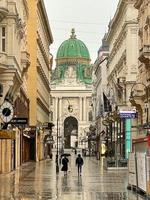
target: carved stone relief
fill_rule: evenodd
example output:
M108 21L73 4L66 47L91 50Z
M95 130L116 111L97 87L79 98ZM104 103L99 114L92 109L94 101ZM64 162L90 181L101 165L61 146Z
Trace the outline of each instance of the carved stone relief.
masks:
M68 98L70 99L66 98L63 98L62 101L62 115L65 116L63 115L67 116L69 114L73 115L77 118L79 118L80 111L79 108L79 98ZM71 106L72 104L73 110L73 112L71 113L69 113L68 108L69 103Z

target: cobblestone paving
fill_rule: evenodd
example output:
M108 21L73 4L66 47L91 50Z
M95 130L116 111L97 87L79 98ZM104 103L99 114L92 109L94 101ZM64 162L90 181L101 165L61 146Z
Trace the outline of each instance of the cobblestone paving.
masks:
M42 161L38 163L28 163L24 164L21 168L9 174L0 175L0 200L41 200L39 199L46 200L142 200L143 198L131 192L126 190L127 184L127 171L105 171L100 161L95 160L95 158L90 158L88 157L84 158L84 164L82 176L78 176L76 167L75 166L75 158L73 154L69 159L69 171L67 176L64 176L63 172L60 171L58 175L56 175L55 162L54 160L50 160Z

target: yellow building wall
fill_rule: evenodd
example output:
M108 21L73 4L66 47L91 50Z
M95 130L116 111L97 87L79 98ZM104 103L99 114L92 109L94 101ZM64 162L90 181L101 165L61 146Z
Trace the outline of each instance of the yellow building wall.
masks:
M12 147L11 149L12 145L11 144L12 140L10 139L0 139L0 173L7 173L11 171L12 157Z
M37 111L36 113L37 107L36 99L37 95L37 56L37 11L36 13L37 7L37 1L35 0L27 0L28 4L29 12L29 17L27 25L27 41L28 51L30 55L30 66L28 70L28 81L27 79L28 95L30 100L29 117L29 123L31 126L35 126L37 121Z

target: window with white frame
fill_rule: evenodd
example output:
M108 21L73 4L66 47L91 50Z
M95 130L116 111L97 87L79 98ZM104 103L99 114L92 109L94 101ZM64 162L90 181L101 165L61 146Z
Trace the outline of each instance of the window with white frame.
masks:
M6 27L2 26L4 27L0 27L0 37L1 35L0 39L1 37L0 42L0 51L2 52L6 52Z

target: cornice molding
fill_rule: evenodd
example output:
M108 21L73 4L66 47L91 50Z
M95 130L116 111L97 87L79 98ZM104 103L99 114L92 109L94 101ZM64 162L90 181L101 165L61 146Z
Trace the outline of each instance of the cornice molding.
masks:
M117 9L113 18L110 22L108 26L109 27L107 35L106 40L109 41L111 37L112 36L114 31L114 27L119 23L116 23L120 20L123 15L123 10L124 10L126 5L124 1L122 0L120 0L118 4Z
M37 102L40 106L47 114L49 117L50 111L45 105L39 97L37 97Z
M122 43L125 38L127 33L125 29L127 24L123 24L125 25L123 26L121 31L118 36L118 37L114 43L113 45L113 49L112 49L108 58L108 66L110 64L116 54L116 53L120 47Z
M44 1L42 0L38 0L38 8L40 12L43 17L42 18L45 25L44 26L46 31L49 38L49 42L52 43L53 43L53 38L50 26L47 14L45 7Z
M47 59L47 56L44 46L42 42L42 40L38 31L37 32L37 37L38 35L37 42L44 58L46 65L48 69L49 71L50 69L50 62L48 57Z
M110 22L108 27L109 27L108 33L106 39L108 42L111 38L111 37L113 34L115 30L115 28L117 28L119 23L118 22L123 16L123 12L126 12L126 9L125 9L129 3L134 5L134 4L136 0L120 0L118 4L116 12L113 18Z
M76 57L71 57L73 58L69 57L70 58L65 57L67 58L62 58L56 59L56 65L67 64L65 63L70 64L76 64L80 63L81 64L85 64L90 65L90 61L92 60L86 58Z
M116 53L120 47L126 36L127 32L126 27L128 26L126 25L131 25L136 24L136 25L139 23L136 21L126 21L123 26L118 36L113 45L113 49L112 49L108 58L108 63L110 63L116 54ZM137 32L138 30L137 26L135 27L132 28L137 28Z
M123 68L123 64L122 66L124 60L126 60L126 51L125 49L117 63L114 67L112 71L108 76L108 81L112 79L113 79L113 74L114 76L115 71L119 71Z
M24 7L26 11L27 19L29 15L29 12L27 0L23 0Z
M38 62L37 69L42 79L44 84L46 87L49 92L50 90L50 83L45 74L44 70L43 70L39 60L37 57L37 64Z
M42 102L44 103L46 107L49 107L49 102L47 102L41 92L42 91L37 90L37 93Z

